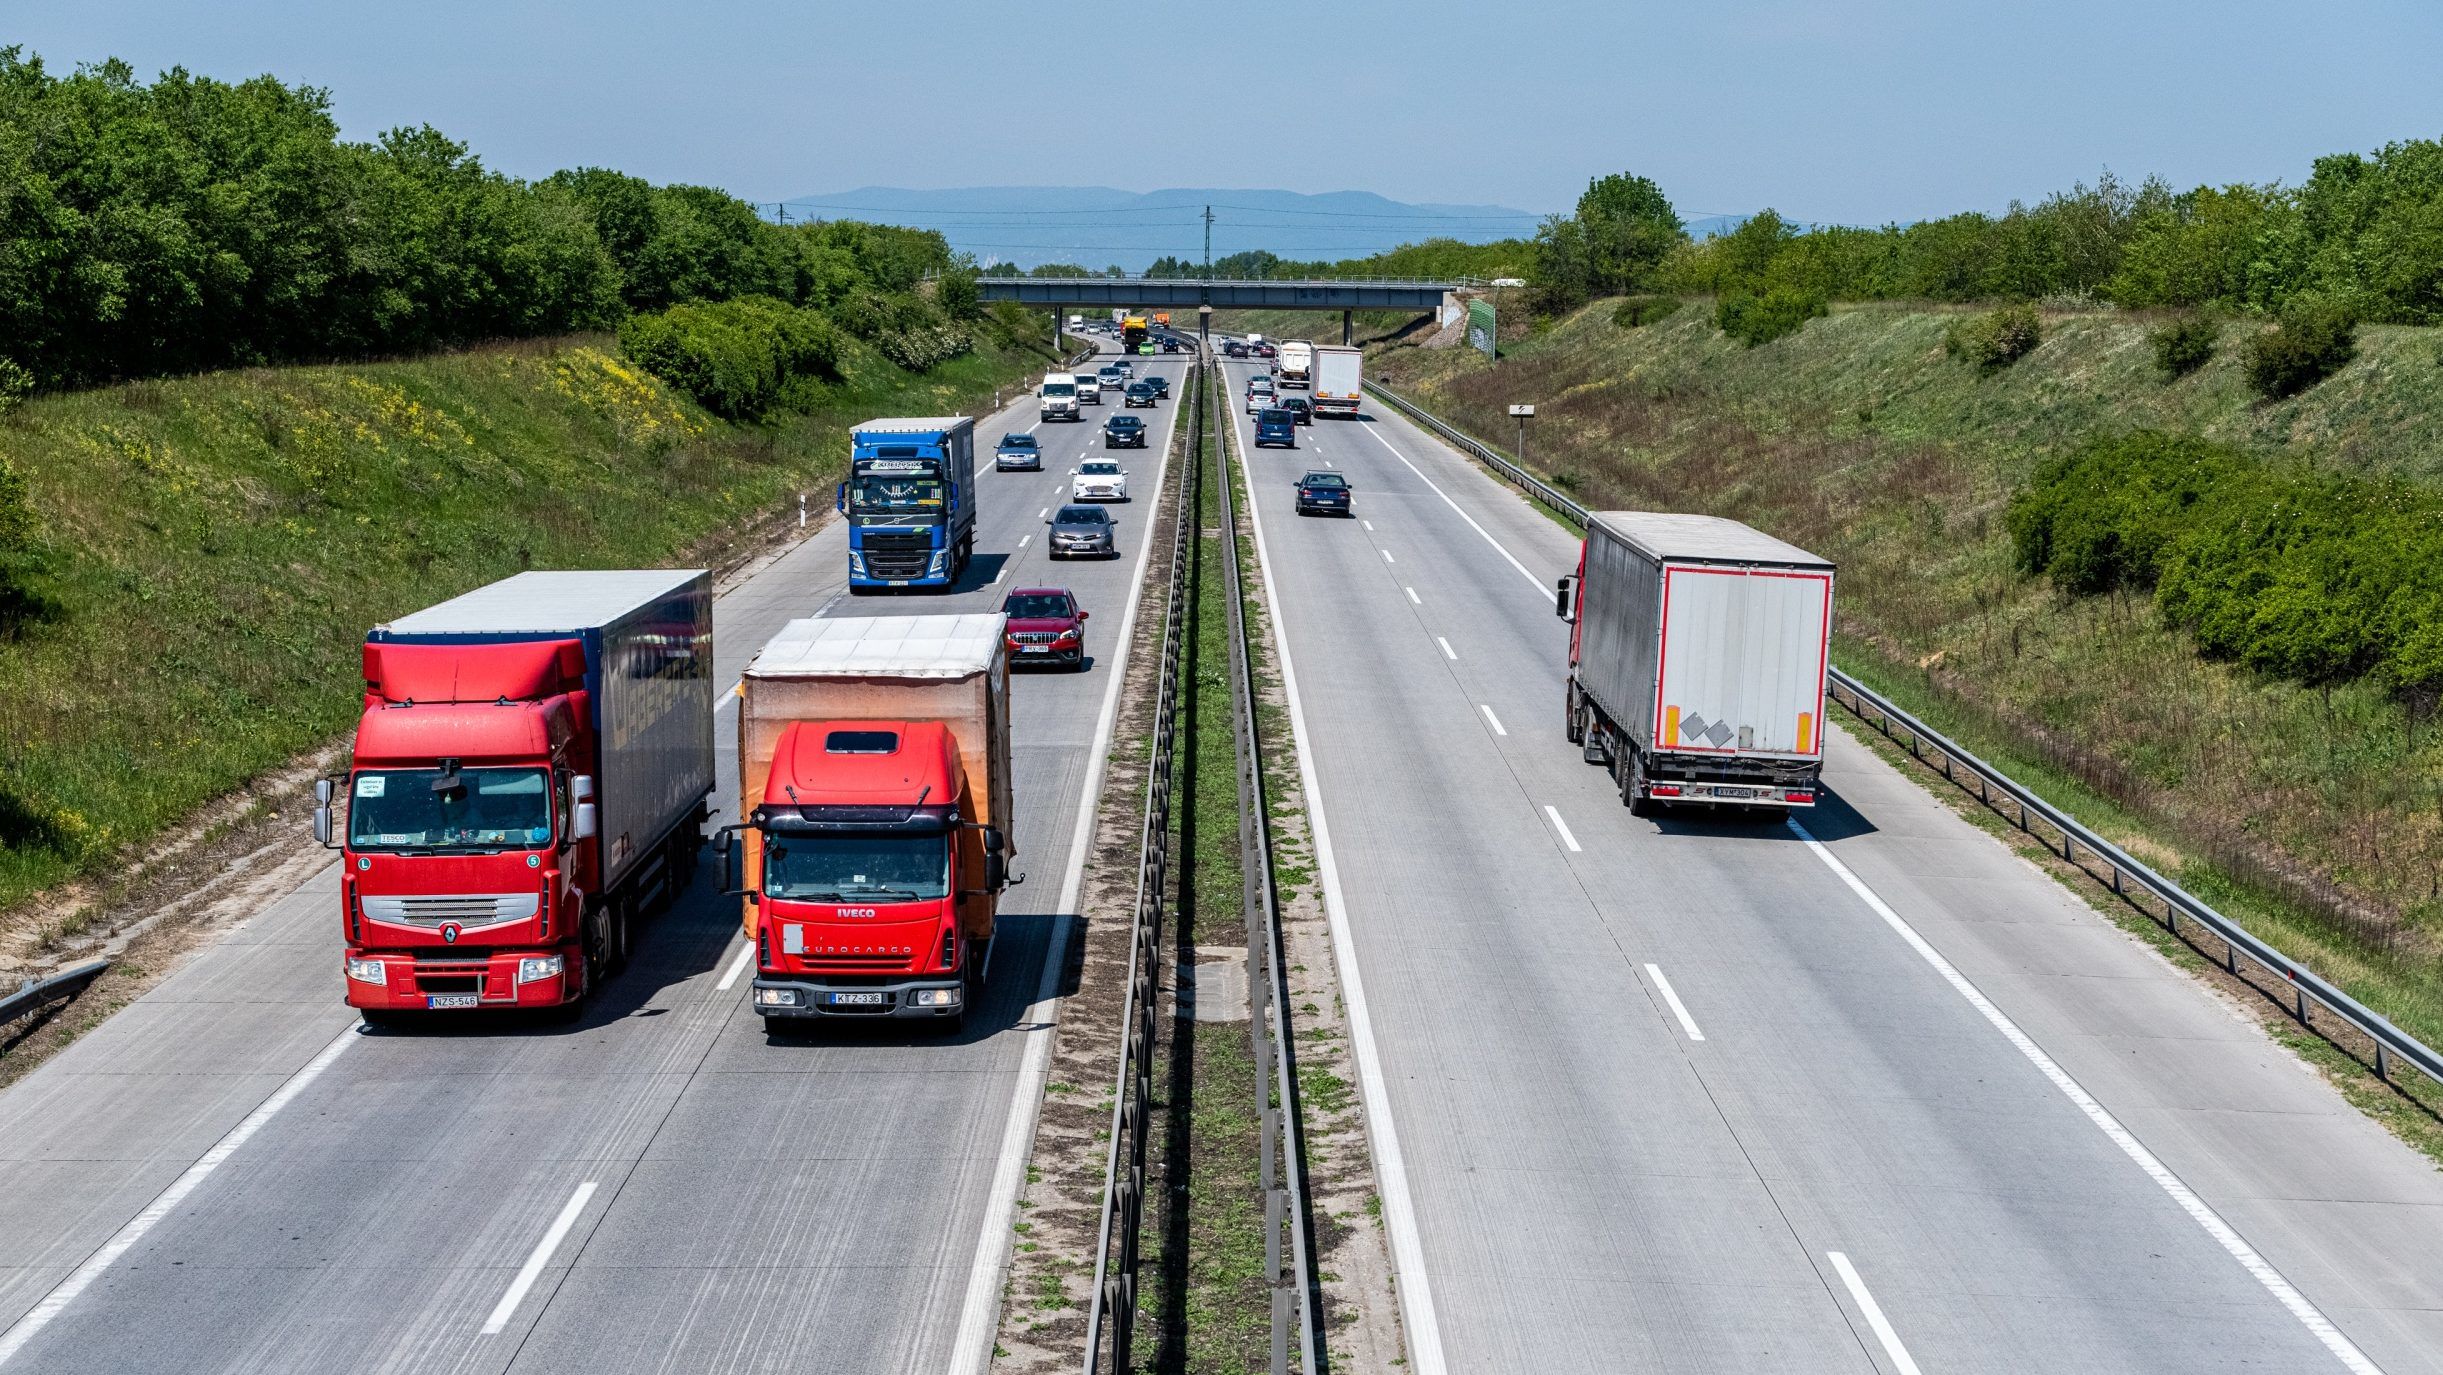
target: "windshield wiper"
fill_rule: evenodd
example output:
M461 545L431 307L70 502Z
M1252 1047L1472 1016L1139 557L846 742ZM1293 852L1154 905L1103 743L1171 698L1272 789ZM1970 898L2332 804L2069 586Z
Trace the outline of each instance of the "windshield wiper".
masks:
M913 890L883 887L864 887L851 890L852 895L862 898L897 898L903 900L917 900L920 894Z

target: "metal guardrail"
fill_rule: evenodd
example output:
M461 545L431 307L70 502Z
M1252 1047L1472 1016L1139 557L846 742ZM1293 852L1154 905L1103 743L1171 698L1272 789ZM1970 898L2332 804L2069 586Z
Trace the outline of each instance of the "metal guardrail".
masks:
M1189 542L1195 522L1195 467L1203 444L1204 372L1200 361L1193 385L1197 408L1189 462L1179 474L1174 491L1174 529L1139 870L1132 923L1129 980L1123 1015L1123 1044L1117 1077L1086 1340L1084 1371L1128 1371L1137 1309L1137 1264L1143 1212L1158 1010L1170 820L1180 687L1186 642L1184 624Z
M1295 1072L1295 1044L1288 1022L1289 988L1267 821L1270 814L1262 769L1254 676L1249 644L1229 458L1235 431L1227 429L1214 451L1228 618L1248 964L1250 1027L1260 1104L1260 1174L1265 1203L1265 1281L1271 1297L1270 1375L1289 1375L1289 1310L1295 1302L1299 1340L1296 1369L1307 1375L1322 1375L1328 1358L1318 1320L1320 1294L1313 1259L1312 1222L1308 1202L1302 1118ZM1283 1285L1282 1241L1285 1226L1291 1242L1290 1284Z
M2183 921L2209 932L2222 944L2225 970L2240 977L2242 959L2281 979L2292 993L2287 1010L2305 1028L2318 1031L2313 1008L2320 1007L2371 1043L2374 1072L2389 1082L2395 1060L2406 1063L2443 1085L2443 1056L2184 889L1835 666L1828 670L1829 696L1863 722L1877 729L2035 839L2111 888L2118 896L2178 937ZM1583 528L1588 509L1515 462L1381 385L1367 380L1365 389ZM2053 833L2049 840L2037 830L2039 824ZM2087 866L2100 861L2102 874Z
M27 978L16 992L0 998L0 1027L5 1025L59 1000L74 996L111 967L111 960L97 959L39 979Z

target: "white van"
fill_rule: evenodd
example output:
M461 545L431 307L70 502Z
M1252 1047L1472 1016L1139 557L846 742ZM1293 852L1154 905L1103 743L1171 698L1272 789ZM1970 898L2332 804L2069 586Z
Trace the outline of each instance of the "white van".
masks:
M1077 380L1074 375L1067 373L1048 373L1039 392L1039 420L1044 421L1082 419Z

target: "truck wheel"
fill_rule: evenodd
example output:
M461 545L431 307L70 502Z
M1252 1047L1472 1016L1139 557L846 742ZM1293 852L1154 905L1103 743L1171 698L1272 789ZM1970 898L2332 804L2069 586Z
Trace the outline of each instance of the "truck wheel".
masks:
M1573 682L1565 688L1565 737L1570 744L1584 745L1586 731L1576 689Z
M609 910L607 936L609 952L609 970L614 974L624 969L628 964L634 941L634 932L639 916L628 897L623 896L613 902Z
M598 904L586 914L581 937L581 949L585 972L585 996L590 998L611 975L611 947L610 920L607 907Z
M1633 746L1623 751L1625 762L1621 770L1623 800L1633 816L1644 818L1654 815L1654 805L1651 798L1645 795L1645 778L1641 757Z

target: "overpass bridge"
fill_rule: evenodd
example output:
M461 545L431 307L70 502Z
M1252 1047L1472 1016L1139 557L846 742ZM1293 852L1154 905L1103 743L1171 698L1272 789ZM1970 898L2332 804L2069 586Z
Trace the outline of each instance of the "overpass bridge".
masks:
M984 301L1011 301L1058 311L1068 309L1139 308L1149 310L1195 310L1236 309L1338 310L1342 315L1344 343L1351 337L1350 312L1357 310L1436 310L1454 290L1485 285L1474 278L1414 279L1201 279L983 277L980 283Z

